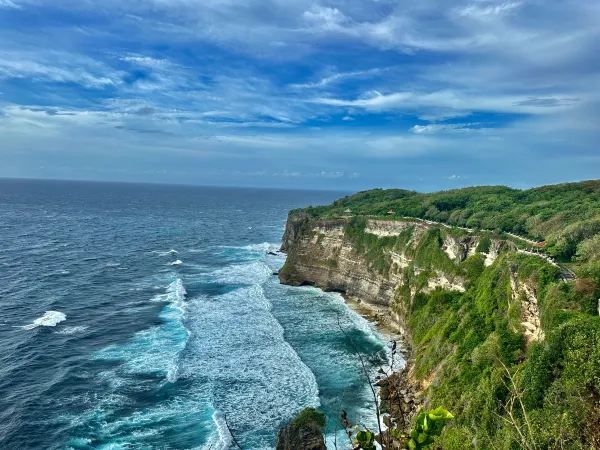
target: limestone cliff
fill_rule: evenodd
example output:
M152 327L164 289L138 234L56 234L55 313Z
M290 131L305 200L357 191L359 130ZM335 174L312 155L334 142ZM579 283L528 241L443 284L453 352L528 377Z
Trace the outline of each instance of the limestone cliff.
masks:
M315 219L302 212L289 215L283 239L282 250L287 253L287 260L279 275L282 283L293 285L314 285L326 291L340 292L347 298L389 308L390 317L401 332L405 330L405 312L411 301L418 292L431 292L437 288L464 292L466 280L458 266L479 250L485 265L490 265L507 245L503 240L491 240L487 249L478 249L481 238L476 234L461 230L457 233L435 225L418 221L344 218L328 219ZM357 220L363 220L355 234L349 232ZM370 242L365 245L364 238Z
M501 208L496 187L488 198L478 195L486 189L475 189L439 194L434 205L421 195L403 191L368 191L336 201L332 205L293 211L289 216L281 248L288 256L279 274L281 282L296 285L314 285L325 290L342 292L344 296L377 308L377 320L388 320L405 334L405 358L411 362L406 370L378 382L380 403L390 435L401 440L415 409L445 408L455 415L435 444L447 450L495 448L600 449L600 319L597 314L600 282L594 271L598 262L590 256L586 266L551 259L559 247L574 246L577 239L558 241L537 242L505 231L528 230L543 220L533 212L512 215L497 223L496 208ZM544 202L535 204L547 220L563 219ZM589 232L587 221L576 229ZM477 204L467 206L476 193ZM428 219L403 217L409 213ZM526 224L512 227L511 222Z
M360 217L350 217L330 219L314 218L303 212L290 214L283 238L282 251L287 252L287 260L279 275L282 283L293 285L313 285L324 290L342 293L346 298L376 306L381 312L378 317L386 316L384 322L395 327L404 337L405 357L408 361L425 359L413 345L412 331L421 327L423 323L415 323L414 306L415 299L437 292L464 294L468 288L481 281L480 276L486 269L492 273L498 272L498 282L481 288L487 292L496 289L507 292L505 301L508 305L507 320L512 316L510 329L524 337L526 343L543 340L534 279L518 275L518 267L508 256L519 254L512 242L484 232L462 229L456 229L416 220L388 220ZM412 392L411 397L404 400L411 405L403 414L410 416L421 401L413 401L433 384L439 375L439 363L425 371L409 365L398 388ZM501 255L508 255L496 264Z
M355 250L351 242L344 238L345 219L311 221L306 215L297 215L289 218L283 240L282 250L288 253L286 263L279 275L282 283L294 285L315 285L327 291L336 291L352 297L376 304L388 306L392 298L395 285L394 280L373 271L366 262Z

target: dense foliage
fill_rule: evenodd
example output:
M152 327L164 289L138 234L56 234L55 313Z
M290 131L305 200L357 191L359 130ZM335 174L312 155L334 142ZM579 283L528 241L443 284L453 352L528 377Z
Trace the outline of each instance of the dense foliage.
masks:
M581 449L600 448L600 320L597 309L600 285L593 276L582 276L567 282L559 280L560 269L538 257L517 253L508 245L491 266L484 266L484 255L493 243L487 236L481 237L473 254L461 262L450 259L443 249L445 235L455 231L436 226L421 233L417 240L411 243L416 229L409 227L397 236L378 237L365 231L367 220L359 215L348 220L345 235L375 271L385 274L391 271L391 252L402 253L410 259L410 265L403 270L404 284L397 288L394 308L406 317L415 360L413 374L427 386L426 396L430 405L443 405L455 413L456 417L434 444L447 450L492 448L505 450L528 449ZM512 285L516 282L527 285L536 293L544 340L527 342L523 332L521 299L515 298ZM459 277L465 282L466 292L422 289L436 273ZM598 235L578 243L576 255L591 272L598 261Z
M474 187L426 194L397 189L364 191L335 201L332 205L306 209L310 214L320 217L337 217L349 214L382 216L391 218L405 216L416 217L476 229L510 232L537 240L548 240L547 252L564 260L571 260L576 254L580 243L600 232L600 180L547 186L526 190L521 190L498 186Z
M303 213L314 218L345 218L345 237L373 272L399 280L391 308L397 316L403 317L412 348L414 363L411 374L422 384L427 407L443 405L456 415L433 442L433 448L456 450L468 448L505 450L600 449L600 184L600 180L520 190L503 187L477 187L427 194L403 190L371 190L343 198L328 206L304 209ZM408 217L435 221L445 225L425 227L416 220L405 220L400 233L380 236L367 232L370 218L401 219ZM546 240L543 251L564 263L558 266L539 256L520 252L513 233L537 241ZM472 242L474 246L461 257L450 257L445 242ZM575 271L576 277L565 277L565 264ZM449 284L457 281L465 288L449 290ZM402 255L402 269L392 263ZM527 327L534 327L536 334L526 334Z
M314 424L320 428L324 428L326 423L326 418L325 414L320 411L316 409L311 407L307 407L300 411L297 415L292 422L292 426L300 428L310 424Z
M406 447L410 450L428 450L433 449L436 438L441 435L442 431L447 423L455 417L443 407L439 407L429 411L421 411L415 421L415 425L410 434L410 438L407 443Z

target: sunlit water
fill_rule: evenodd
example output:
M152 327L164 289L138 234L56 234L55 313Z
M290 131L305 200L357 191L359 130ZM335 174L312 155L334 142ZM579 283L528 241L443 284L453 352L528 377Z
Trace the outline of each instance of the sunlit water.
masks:
M318 406L328 414L328 436L331 440L342 407L356 421L373 424L372 401L354 347L368 355L372 367L385 361L385 341L370 324L347 308L339 296L308 287L297 288L280 285L274 273L283 263L285 256L268 254L277 251L289 208L330 202L340 193L322 192L0 180L0 356L0 448L144 449L149 448L228 448L233 444L229 429L244 449L274 448L278 428L305 406Z

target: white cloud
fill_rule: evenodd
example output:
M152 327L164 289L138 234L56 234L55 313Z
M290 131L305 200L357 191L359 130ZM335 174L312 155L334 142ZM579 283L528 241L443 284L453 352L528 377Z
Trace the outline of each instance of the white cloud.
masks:
M462 156L471 161L509 153L550 154L562 146L564 153L597 154L600 85L596 61L600 3L569 0L541 3L528 0L425 0L400 4L391 0L249 0L241 3L231 0L143 0L136 2L106 0L101 11L93 2L25 0L0 0L0 7L43 5L56 10L53 21L35 30L20 26L0 29L0 84L5 102L0 127L4 150L11 143L23 151L53 141L57 147L107 148L100 140L121 143L132 151L157 152L222 155L248 160L278 154L298 164L323 163L324 167L297 170L324 179L352 173L353 167L331 167L331 160L352 162L360 167L373 161L414 161L447 154L444 165ZM67 22L79 15L101 14L103 24ZM463 173L461 167L446 167L434 176L440 180L448 173ZM39 101L53 108L21 107L15 104ZM439 123L443 119L472 116L459 124ZM415 116L430 122L413 126ZM270 167L265 173L284 173ZM493 113L481 119L477 112Z
M152 68L157 68L161 69L169 66L172 64L166 59L155 58L148 56L130 54L132 55L126 55L121 57L120 59L127 62L141 66Z
M303 17L311 26L315 26L324 30L340 30L344 24L351 22L349 20L338 8L326 7L318 5L313 5L311 8L303 13Z
M483 127L478 123L433 123L435 124L419 125L414 125L411 129L412 132L416 134L426 134L449 133L487 133L491 129Z
M336 73L326 76L315 82L301 83L294 83L289 86L293 88L321 88L346 80L356 78L364 78L382 74L387 69L383 68L371 68L373 69Z
M62 83L71 82L90 88L102 88L120 83L120 74L104 65L85 57L61 53L49 52L34 52L0 51L0 78L21 78L43 80ZM58 61L64 61L63 65L59 65Z
M544 114L570 108L577 104L577 98L557 94L539 99L530 96L503 94L496 94L450 90L442 90L429 92L411 92L407 91L382 94L378 91L368 92L358 99L320 98L308 100L314 103L337 107L343 107L360 108L371 111L388 111L392 110L405 111L412 111L422 116L429 117L454 117L469 114L476 111L511 113Z
M0 10L1 8L14 9L21 9L21 6L13 1L11 0L0 0Z
M521 6L522 2L518 1L505 1L499 3L495 1L486 1L482 2L480 1L466 6L459 10L459 14L463 16L471 16L481 18L487 16L504 14Z

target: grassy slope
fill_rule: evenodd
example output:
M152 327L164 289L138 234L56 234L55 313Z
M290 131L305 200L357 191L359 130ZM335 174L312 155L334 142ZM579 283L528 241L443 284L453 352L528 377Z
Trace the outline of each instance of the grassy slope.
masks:
M406 216L417 217L472 228L511 232L532 238L548 240L548 253L567 261L575 255L577 244L600 231L600 180L547 186L526 190L519 190L501 186L473 187L426 194L396 189L383 190L379 189L361 192L336 201L332 205L307 209L311 214L321 217L341 216L348 207L355 215L370 215L391 217ZM389 210L394 212L393 216L386 215Z
M441 248L443 235L452 231L436 228L426 233L415 248L407 248L410 230L398 237L380 238L364 233L366 219L356 216L347 226L346 233L374 270L384 273L391 269L387 250L405 251L413 260L405 275L405 285L398 288L395 302L400 311L405 311L416 357L414 374L422 380L434 380L426 392L431 406L444 405L457 416L439 443L444 449L485 448L511 449L526 448L560 448L579 449L600 448L600 319L596 310L600 289L600 231L588 223L600 220L600 182L586 182L520 191L499 187L466 189L434 194L421 194L397 190L364 192L338 201L329 207L308 209L312 215L323 217L341 215L348 206L356 214L382 215L393 208L396 215L409 215L473 227L494 228L546 239L562 258L576 258L580 264L578 280L567 283L557 280L558 269L538 258L506 251L489 267L484 267L482 254L477 253L458 265L450 261ZM511 298L510 272L536 288L545 340L527 345L520 324L520 304ZM419 293L411 300L410 286L423 286L431 270L439 270L468 279L466 293L450 292L439 289L429 294ZM477 251L485 252L490 243L482 238ZM424 270L417 275L412 270L414 266Z

